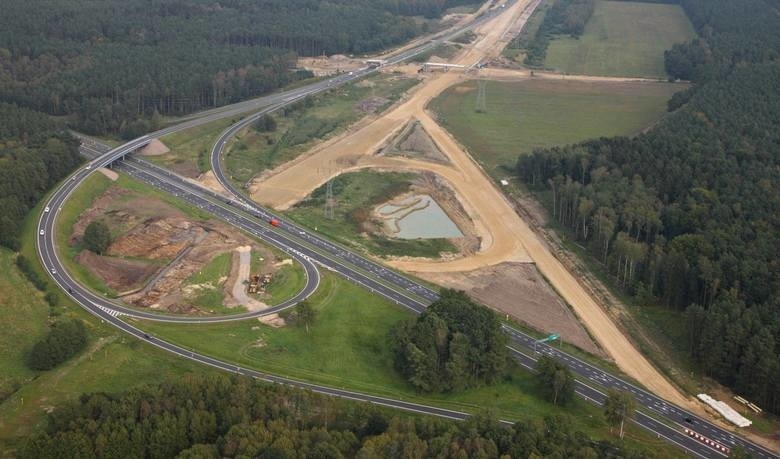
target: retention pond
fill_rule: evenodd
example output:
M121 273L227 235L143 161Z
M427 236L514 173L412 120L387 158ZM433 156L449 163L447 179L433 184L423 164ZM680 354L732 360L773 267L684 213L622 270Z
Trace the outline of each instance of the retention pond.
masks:
M463 235L461 231L432 197L428 195L413 195L397 202L383 205L378 210L379 215L385 222L390 233L395 237L403 239L428 239L462 237Z

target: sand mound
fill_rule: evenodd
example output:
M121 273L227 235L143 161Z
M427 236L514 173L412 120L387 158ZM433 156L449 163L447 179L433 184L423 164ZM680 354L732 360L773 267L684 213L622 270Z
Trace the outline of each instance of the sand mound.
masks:
M109 169L105 168L100 168L97 170L112 181L116 181L118 178L118 174L115 172Z
M169 152L170 150L165 144L158 139L154 139L139 151L142 156L157 156L162 155Z

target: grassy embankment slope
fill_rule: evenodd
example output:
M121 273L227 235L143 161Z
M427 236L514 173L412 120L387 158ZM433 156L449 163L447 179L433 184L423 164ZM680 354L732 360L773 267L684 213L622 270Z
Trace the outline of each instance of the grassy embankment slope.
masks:
M687 41L695 37L695 31L680 5L597 0L595 10L585 27L584 34L580 38L560 37L550 42L544 66L566 73L606 76L656 77L666 78L663 55L664 50L671 48L673 44Z

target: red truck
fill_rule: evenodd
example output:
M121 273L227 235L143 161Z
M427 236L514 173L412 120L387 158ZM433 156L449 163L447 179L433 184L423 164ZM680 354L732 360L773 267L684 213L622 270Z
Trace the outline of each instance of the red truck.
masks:
M269 222L272 226L277 227L281 226L279 220L275 218L271 218Z

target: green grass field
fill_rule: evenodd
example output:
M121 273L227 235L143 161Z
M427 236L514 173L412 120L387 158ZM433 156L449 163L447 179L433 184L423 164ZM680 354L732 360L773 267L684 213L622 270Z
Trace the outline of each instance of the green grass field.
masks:
M73 399L86 392L116 393L154 381L183 376L188 373L217 371L174 357L132 338L101 322L72 302L60 292L57 307L50 308L43 300L42 295L28 282L12 263L12 253L0 249L0 268L5 273L0 278L0 321L6 328L0 339L0 387L12 389L12 393L5 393L0 401L0 457L6 457L33 432L43 427L46 412L54 406ZM46 333L47 322L61 317L73 317L86 321L90 334L90 342L87 350L52 370L45 372L35 372L27 368L26 359L32 345ZM39 204L27 217L22 235L20 252L33 263L40 277L49 279L39 262L35 246L37 219L43 207Z
M676 43L687 41L695 37L695 30L679 5L598 0L593 15L586 25L583 35L579 38L561 37L550 42L544 67L572 74L612 76L651 77L666 78L663 52Z
M504 419L537 419L550 414L570 414L578 428L598 438L607 438L608 430L598 409L578 399L568 408L557 407L539 398L540 390L532 374L518 368L510 372L503 382L492 386L469 390L459 394L418 394L393 368L393 357L387 335L392 325L413 315L364 290L332 275L326 274L320 288L310 300L319 313L308 334L304 328L291 325L277 329L252 321L225 324L184 326L180 325L139 322L140 327L157 336L243 366L296 379L474 413L489 410ZM639 439L644 446L655 445L673 455L678 455L670 448L632 427L627 443L637 447Z
M365 170L341 175L334 180L333 190L334 196L338 203L334 210L334 218L330 219L325 216L325 204L326 186L324 185L313 192L311 197L285 213L297 222L310 228L317 228L318 232L345 245L380 256L415 256L433 258L438 258L441 252L453 252L457 250L447 239L397 239L375 234L367 235L363 233L356 219L362 218L356 214L369 215L373 207L405 191L416 174L393 172L383 173Z
M0 335L0 403L17 388L32 379L35 373L26 366L26 359L34 343L46 333L46 321L49 314L49 307L43 298L43 294L30 284L14 264L14 254L6 249L0 247L0 270L3 274L0 278L0 322L5 329Z
M419 80L390 74L381 74L310 97L306 105L296 110L281 111L273 115L277 123L277 130L270 132L259 132L252 126L245 128L231 140L224 155L225 167L236 184L241 186L259 173L289 161L312 148L315 144L339 133L367 114L356 107L360 102L375 98L380 98L386 101L377 106L375 113L379 113L400 98L402 94L419 82Z
M672 94L685 88L680 84L660 83L589 83L553 80L530 80L518 82L488 82L486 88L487 109L485 113L477 113L475 104L477 92L475 82L467 82L449 89L432 101L430 106L444 125L494 177L507 175L506 167L514 168L518 156L530 152L534 149L574 143L599 136L634 135L651 125L662 117L666 110L666 102Z
M191 177L210 169L209 154L216 138L230 125L239 120L239 116L232 118L219 120L200 126L171 134L160 139L171 151L162 155L144 157L148 160Z

